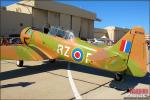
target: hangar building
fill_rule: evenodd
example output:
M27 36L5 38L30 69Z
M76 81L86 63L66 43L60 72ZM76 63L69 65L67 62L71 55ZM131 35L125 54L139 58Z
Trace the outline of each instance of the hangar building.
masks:
M94 38L97 38L98 39L104 36L107 36L105 37L109 38L108 33L106 29L98 28L94 28Z
M105 36L109 39L115 42L119 41L119 40L130 30L126 28L122 28L113 26L107 26L109 27L105 27L104 29L99 28L95 28L94 31L94 38L99 38L103 36Z
M60 26L64 28L64 29L68 29L72 30L75 34L76 37L79 37L85 39L94 37L93 33L94 25L94 21L98 20L95 13L87 11L83 9L72 6L67 5L60 3L52 1L44 0L46 1L38 0L26 0L1 8L1 36L7 36L11 34L19 34L22 29L27 26L31 26L37 28L41 30L43 29L44 25L56 26Z
M119 40L130 30L126 28L122 28L113 26L110 26L103 28L106 29L108 33L109 39L115 42L119 41Z

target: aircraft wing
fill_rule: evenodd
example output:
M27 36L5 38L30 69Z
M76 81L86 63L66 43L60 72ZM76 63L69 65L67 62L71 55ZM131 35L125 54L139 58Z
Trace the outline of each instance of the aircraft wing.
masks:
M33 48L30 47L25 45L9 45L7 46L0 46L0 53L1 51L0 59L5 60L24 60L37 61L47 59L49 58L43 54L40 50Z

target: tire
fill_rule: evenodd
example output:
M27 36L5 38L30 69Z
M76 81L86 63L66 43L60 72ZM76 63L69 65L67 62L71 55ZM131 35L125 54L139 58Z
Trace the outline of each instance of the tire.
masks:
M117 81L122 81L123 77L122 74L118 73L116 73L114 78L116 82Z
M56 59L50 59L50 61L49 59L50 63L55 63L56 61Z
M23 67L23 60L18 60L17 62L16 60L16 65L19 67Z

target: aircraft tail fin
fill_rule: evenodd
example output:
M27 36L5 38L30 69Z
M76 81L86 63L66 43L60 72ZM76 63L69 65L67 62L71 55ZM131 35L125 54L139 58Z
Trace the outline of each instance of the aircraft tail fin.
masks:
M147 62L146 45L145 38L144 38L145 36L143 28L139 27L134 27L128 32L127 32L124 37L117 42L111 49L110 48L111 52L116 55L116 54L123 58L126 62L128 68L127 69L127 73L132 74L132 75L137 77L141 77L145 76L146 72L147 74L146 60Z

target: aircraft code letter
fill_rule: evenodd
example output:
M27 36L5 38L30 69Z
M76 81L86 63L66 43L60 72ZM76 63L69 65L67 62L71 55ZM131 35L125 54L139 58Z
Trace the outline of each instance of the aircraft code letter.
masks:
M89 59L88 61L88 57L92 55L91 53L87 53L86 57L86 61L84 62L88 63Z
M57 49L57 53L61 54L62 56L63 54L63 45L59 44Z
M57 53L58 53L67 57L69 57L68 53L70 49L70 47L68 46L64 46L60 44L58 44ZM65 49L65 50L64 51L64 49Z
M66 50L64 54L64 56L69 57L68 53L70 49L70 47L66 46L65 45Z

